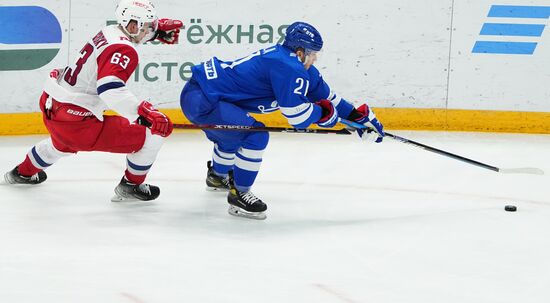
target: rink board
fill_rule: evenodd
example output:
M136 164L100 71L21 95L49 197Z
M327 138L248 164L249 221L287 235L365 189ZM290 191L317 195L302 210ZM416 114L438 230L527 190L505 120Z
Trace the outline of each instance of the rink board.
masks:
M183 86L191 75L190 67L214 56L227 60L233 60L281 41L286 26L296 20L303 20L314 24L321 32L325 42L323 52L317 66L332 89L347 100L357 105L367 101L387 127L394 129L411 129L549 133L550 93L550 74L546 67L550 65L550 39L546 29L550 13L547 1L537 0L498 1L488 0L428 0L419 2L399 0L381 2L372 0L335 2L331 1L304 2L298 10L291 0L263 3L247 0L235 0L230 5L220 0L202 2L164 1L157 3L159 16L184 19L179 44L171 46L152 43L140 46L140 64L127 85L139 98L148 98L160 108L168 110L178 122L179 95ZM0 19L30 16L47 24L49 30L38 32L19 27L0 33L0 117L3 122L0 128L0 134L25 134L45 132L38 113L38 99L49 70L67 65L92 35L114 19L113 1L25 0L5 0L0 8ZM278 114L260 118L272 126L285 123ZM241 13L244 6L249 14Z
M386 129L397 130L423 130L497 132L518 133L534 133L545 134L550 133L550 113L522 112L488 111L454 110L420 109L399 109L377 108L376 112L379 118L384 124ZM0 126L0 135L44 134L48 132L42 122L42 115L38 113L17 113L15 114L0 114L0 118L3 122ZM252 116L270 126L291 127L280 113L275 113ZM174 123L190 123L179 109L162 109L164 113L168 114ZM336 128L343 127L337 124Z

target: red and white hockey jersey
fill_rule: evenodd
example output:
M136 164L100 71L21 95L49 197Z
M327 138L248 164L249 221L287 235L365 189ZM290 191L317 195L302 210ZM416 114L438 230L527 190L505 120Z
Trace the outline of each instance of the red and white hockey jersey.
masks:
M78 105L92 112L99 120L103 120L103 112L109 109L113 110L131 121L137 120L137 108L140 101L126 88L126 83L138 65L139 59L135 46L115 24L105 27L84 45L73 64L65 68L59 79L49 78L46 82L44 89L52 98L60 102Z

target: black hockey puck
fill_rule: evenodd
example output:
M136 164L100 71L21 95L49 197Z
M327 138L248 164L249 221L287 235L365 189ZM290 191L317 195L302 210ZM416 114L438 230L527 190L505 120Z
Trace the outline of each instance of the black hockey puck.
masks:
M513 212L517 211L517 207L513 205L506 205L504 209L505 209L505 211Z

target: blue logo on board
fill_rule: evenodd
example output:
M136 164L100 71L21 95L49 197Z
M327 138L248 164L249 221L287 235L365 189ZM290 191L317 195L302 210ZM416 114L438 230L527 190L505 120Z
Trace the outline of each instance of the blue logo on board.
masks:
M515 41L498 41L484 40L490 37L541 37L546 25L546 21L550 16L550 6L523 6L501 5L493 5L489 10L488 18L516 18L520 22L506 23L490 22L484 23L480 33L481 39L476 42L471 53L509 54L528 55L533 54L537 46L537 42L528 41L518 42L518 38L514 38ZM525 19L531 20L528 24L520 23Z
M59 51L62 40L62 30L59 22L53 13L43 7L35 6L0 6L0 71L19 70L31 70L39 68L47 64L53 60Z

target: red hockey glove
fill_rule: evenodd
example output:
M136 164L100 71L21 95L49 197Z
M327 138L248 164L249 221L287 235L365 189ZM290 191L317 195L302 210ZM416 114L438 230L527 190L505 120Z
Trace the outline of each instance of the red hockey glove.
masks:
M163 18L158 21L158 26L157 33L155 39L156 39L165 44L174 44L178 42L180 30L184 23L180 20L171 19Z
M169 136L173 130L173 124L167 116L161 112L154 108L152 104L146 101L142 101L138 107L138 115L140 116L138 119L138 123L146 126L150 128L152 134L156 134L165 137Z
M322 116L320 120L315 123L321 127L328 128L329 128L333 127L338 121L338 114L336 109L332 103L328 100L321 100L314 103L322 108Z

